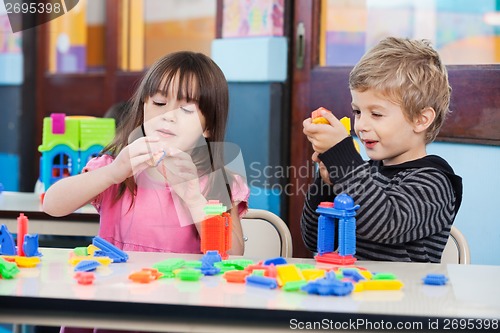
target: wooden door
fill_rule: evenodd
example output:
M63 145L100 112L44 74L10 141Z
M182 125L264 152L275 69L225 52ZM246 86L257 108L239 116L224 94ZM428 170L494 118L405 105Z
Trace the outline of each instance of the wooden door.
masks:
M326 1L314 0L297 0L294 7L293 58L292 82L290 151L291 167L296 170L307 170L307 172L290 172L290 181L292 189L289 199L288 219L293 238L294 257L307 257L312 255L304 246L300 232L300 220L305 194L313 176L313 167L311 163L312 148L302 132L302 123L314 109L323 106L334 111L336 117L351 116L351 98L348 86L348 76L352 66L329 67L320 65L320 26ZM500 93L500 60L498 56L500 48L500 37L496 36L495 44L497 57L494 65L447 65L450 83L453 89L451 107L453 113L442 129L437 141L446 141L500 145Z

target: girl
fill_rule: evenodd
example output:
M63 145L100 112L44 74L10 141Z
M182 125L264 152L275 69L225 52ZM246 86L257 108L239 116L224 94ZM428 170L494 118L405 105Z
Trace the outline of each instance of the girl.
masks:
M200 253L200 240L197 223L204 218L203 209L209 199L217 199L229 208L233 223L232 247L230 254L242 255L244 248L240 218L246 210L249 191L244 179L236 174L230 174L224 167L223 142L228 112L228 86L222 71L211 59L200 53L178 52L163 57L148 70L133 97L115 138L103 151L102 155L89 161L81 174L60 180L49 188L44 199L43 208L46 213L55 216L65 216L91 201L100 214L99 236L124 250L187 253Z

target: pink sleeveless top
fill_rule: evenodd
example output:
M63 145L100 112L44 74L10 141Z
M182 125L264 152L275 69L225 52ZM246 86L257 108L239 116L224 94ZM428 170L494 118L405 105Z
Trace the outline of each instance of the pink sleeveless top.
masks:
M118 202L114 202L119 186L113 185L100 194L91 202L100 214L100 221L99 236L125 251L163 252L184 253L200 253L200 238L188 210L181 204L173 198L170 187L163 182L157 182L151 179L145 171L135 177L138 185L133 207L131 206L132 196L127 190ZM240 218L246 212L249 193L249 189L243 177L234 174L234 180L231 188L233 201L237 205ZM106 154L89 161L83 171L85 172L97 169L111 163L114 159ZM199 183L203 187L207 180L202 178Z

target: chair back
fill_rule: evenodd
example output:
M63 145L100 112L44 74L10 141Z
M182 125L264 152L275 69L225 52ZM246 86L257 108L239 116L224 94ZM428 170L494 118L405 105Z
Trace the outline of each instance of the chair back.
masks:
M468 243L464 235L453 225L450 232L450 236L443 252L441 260L441 263L468 264L470 264L470 251Z
M283 220L272 212L260 209L249 209L247 213L241 220L245 245L244 257L259 258L288 257L292 257L292 241L291 234L287 226Z

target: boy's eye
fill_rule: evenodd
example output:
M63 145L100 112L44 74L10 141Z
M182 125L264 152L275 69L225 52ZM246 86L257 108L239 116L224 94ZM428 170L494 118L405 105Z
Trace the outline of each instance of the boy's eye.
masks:
M382 117L382 114L376 113L372 113L372 116L377 117Z
M352 110L354 116L359 116L361 112L359 111L361 110L357 110L356 109Z

